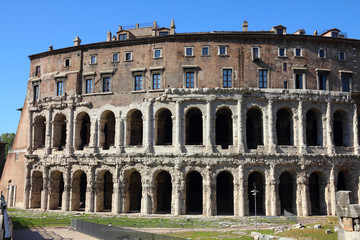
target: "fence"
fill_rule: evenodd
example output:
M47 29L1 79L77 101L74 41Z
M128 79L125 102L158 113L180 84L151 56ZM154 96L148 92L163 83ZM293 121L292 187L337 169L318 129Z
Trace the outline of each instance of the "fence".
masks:
M1 192L1 207L0 218L1 230L0 239L8 240L12 239L12 223L8 215L7 210L7 205L4 197Z

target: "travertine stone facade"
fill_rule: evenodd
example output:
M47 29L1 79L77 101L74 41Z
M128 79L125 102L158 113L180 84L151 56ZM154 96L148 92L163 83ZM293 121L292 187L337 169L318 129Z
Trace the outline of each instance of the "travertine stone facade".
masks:
M27 96L19 126L26 130L17 133L17 138L25 137L27 144L23 155L24 188L18 188L16 203L24 208L61 209L65 211L83 210L87 212L110 211L115 214L137 212L144 214L167 213L174 215L190 214L247 216L255 213L254 198L251 193L255 186L258 190L256 210L261 215L282 215L286 211L302 216L321 214L334 215L336 207L335 193L338 189L355 191L352 201L357 202L360 195L359 182L359 119L358 106L360 41L343 37L338 29L332 29L320 36L307 36L302 29L290 35L283 26L276 26L271 31L247 32L247 22L243 32L176 33L173 20L169 28L161 28L155 23L149 27L136 26L133 30L120 27L115 36L108 32L106 42L83 45L78 37L74 41L76 46L32 55Z

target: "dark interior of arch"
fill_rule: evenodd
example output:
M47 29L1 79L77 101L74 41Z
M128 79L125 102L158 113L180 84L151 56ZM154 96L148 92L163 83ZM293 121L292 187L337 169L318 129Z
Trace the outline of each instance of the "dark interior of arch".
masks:
M186 179L186 213L189 214L202 214L203 208L203 201L202 178L201 174L198 172L193 171L189 173L188 172Z
M86 200L86 194L87 182L87 178L85 173L83 171L82 174L80 176L80 208L84 209L85 208Z
M346 184L346 172L343 170L342 170L338 172L337 181L337 191L344 190L348 190Z
M115 116L113 112L108 112L106 115L106 117L103 130L104 134L103 150L104 149L109 149L109 147L114 145L115 133Z
M42 173L39 171L34 171L32 177L31 196L31 208L40 208L41 206L41 193L43 189L43 180Z
M254 172L249 175L248 180L248 192L249 210L249 214L251 215L255 215L255 197L251 191L254 190L254 183L258 192L257 191L256 200L256 209L257 215L263 215L265 214L264 209L265 202L264 201L265 192L263 191L265 190L264 186L265 182L264 177L261 173L257 172Z
M66 144L66 123L64 122L61 127L61 136L59 149L63 149Z
M279 192L281 210L281 214L284 214L284 210L285 210L294 214L295 212L293 208L293 204L294 200L293 195L293 184L294 184L292 175L287 172L285 172L280 175Z
M309 181L309 185L310 199L311 205L312 215L317 215L321 214L320 201L320 179L318 174L316 173L312 173L310 176Z
M64 185L63 174L61 173L59 177L59 202L58 207L61 208L62 204L62 197L64 190Z
M104 175L104 209L109 210L113 209L112 208L112 200L113 186L112 175L108 170Z
M142 190L141 180L141 176L139 172L135 171L130 175L129 193L130 197L130 211L133 212L140 212L141 208Z
M131 125L130 129L130 145L142 145L143 139L143 126L142 113L138 110L137 110L133 112L131 116L131 120L130 125Z
M88 146L90 141L90 118L88 114L85 114L82 118L82 120L80 132L80 136L81 140L80 149L82 149L85 147L83 146Z
M171 145L172 143L172 123L171 112L167 109L165 110L163 110L159 113L157 121L158 121L157 132L157 145Z
M190 109L186 115L186 145L202 145L203 143L203 129L202 114L200 110L198 109Z
M232 118L232 114L230 110L225 108L221 108L223 109L218 110L216 114L216 132L215 130L216 145L221 145L223 149L227 149L229 145L233 145L233 133L232 135L233 129Z
M320 145L318 139L318 126L316 114L313 110L309 110L306 115L306 137L307 145L310 146L318 146Z
M45 118L41 116L39 117L37 117L35 121L34 139L34 147L35 149L39 148L43 148L45 145L45 137L46 131Z
M253 108L247 111L246 126L246 135L247 145L248 149L257 149L258 144L259 145L263 145L263 126L262 113L257 109Z
M337 146L344 146L343 137L343 120L341 114L337 111L336 111L333 116L333 129L334 145Z
M219 173L216 180L216 192L217 210L217 214L220 215L233 215L234 213L234 204L233 193L234 187L233 182L233 178L232 174L226 171L222 171L224 172Z
M171 177L169 173L165 171L163 171L158 174L157 179L157 213L171 213L171 208L172 188Z
M284 109L280 109L277 113L276 125L277 139L278 145L292 145L291 136L291 117L290 113L286 110Z

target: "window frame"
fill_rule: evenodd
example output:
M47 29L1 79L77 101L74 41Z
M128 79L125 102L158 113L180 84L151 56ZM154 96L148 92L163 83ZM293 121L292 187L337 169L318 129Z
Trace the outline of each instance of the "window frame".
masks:
M153 58L156 59L161 59L162 57L162 48L156 48L154 49L153 50ZM159 56L156 56L156 52L159 51Z
M261 88L269 88L269 71L270 70L266 69L259 68L258 71L258 87ZM265 83L264 82L264 81L261 81L260 77L261 75L264 76L266 76L266 82L265 82L266 86L260 86ZM259 73L262 72L263 72L266 71L266 75L262 74Z
M114 52L112 55L111 63L112 61L112 63L116 63L120 62L120 55L119 57L120 53L118 52ZM114 57L117 56L117 60L115 62Z
M297 70L294 70L294 89L306 89L306 83L305 72ZM301 76L301 84L300 82L301 87L298 88L297 85L297 76Z
M144 87L143 74L138 72L136 73L134 73L133 76L133 91L143 91L144 89ZM139 88L137 90L137 83L138 79L136 78L140 77L141 84L138 84Z
M318 51L318 58L320 58L325 59L326 57L326 50L323 48L319 48ZM322 55L321 52L322 50L323 52L323 56L320 55Z
M255 46L251 47L251 53L252 61L260 60L261 58L261 48L258 46ZM254 50L257 49L257 57L254 57Z
M340 71L341 87L341 91L344 92L351 92L352 88L352 72L344 71ZM347 85L348 89L344 89L344 78L347 77L348 81Z
M127 33L123 33L118 35L118 40L121 41L129 39L128 36L128 34Z
M210 47L208 46L202 46L201 49L201 56L204 57L209 57L210 55ZM202 50L207 49L207 54L206 55L202 54L205 52Z
M93 78L91 77L86 77L84 81L85 81L85 89L84 87L85 91L85 94L90 94L94 93L93 84ZM90 85L91 89L90 90L92 91L88 92L88 81L91 81L91 87Z
M55 89L55 96L64 96L65 94L65 78L56 78L55 81L56 88ZM59 90L59 85L61 82L61 92L59 92L60 88ZM60 93L62 94L59 94Z
M97 55L95 54L91 54L90 56L90 60L89 64L92 65L96 65L97 63Z
M41 73L41 67L42 66L39 65L35 66L34 76L36 77L40 77Z
M326 91L329 90L329 71L325 70L317 70L317 89L322 91ZM325 83L326 84L322 83L323 81L322 77L325 77Z
M33 103L37 103L40 97L40 83L38 82L34 83L33 84Z
M161 90L162 88L162 75L160 71L152 71L151 76L151 89L154 90ZM157 87L153 87L155 86L154 83L154 78L155 76L159 76L159 79L157 79Z
M105 74L101 75L101 92L106 93L112 93L112 82L111 75L109 74ZM107 87L107 91L104 90L106 90L105 87L105 79L108 79L108 84L106 85Z
M346 61L346 52L344 51L339 51L338 54L338 60L341 61ZM343 54L343 58L341 58L341 54Z
M218 48L218 56L228 56L228 46L226 45L219 45ZM222 50L220 49L224 48L224 53L222 53Z
M294 57L303 57L303 53L302 48L295 47L294 50ZM298 56L297 54L297 50L300 50L300 54Z
M68 58L64 58L64 67L70 67L71 65L71 59L69 56ZM69 62L68 63L68 64L65 63Z
M124 62L132 62L133 60L133 51L125 51L124 54ZM127 56L130 56L130 59L127 58Z
M222 82L221 84L222 88L233 88L234 86L234 69L232 68L224 67L226 68L222 68L221 73ZM225 76L230 76L231 79L230 80L230 86L225 86ZM227 71L231 71L230 75L229 74L225 75L225 72L229 72ZM229 80L227 80L227 83L229 83Z
M185 57L194 57L194 47L192 46L187 46L185 47L184 48L184 53ZM190 49L191 49L191 55L188 55L188 54L187 50Z
M287 52L285 47L278 47L278 57L287 57ZM280 54L283 49L283 55Z

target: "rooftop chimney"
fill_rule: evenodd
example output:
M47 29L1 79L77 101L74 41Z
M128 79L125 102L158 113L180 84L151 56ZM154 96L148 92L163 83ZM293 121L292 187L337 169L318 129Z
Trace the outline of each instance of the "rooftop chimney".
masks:
M81 40L77 35L76 38L74 40L74 46L79 46L81 42Z
M248 31L248 22L245 20L242 25L243 32L244 31Z
M136 23L135 28L138 29L139 29L139 23Z
M318 36L318 32L315 30L313 34L314 36Z
M175 24L173 19L171 20L170 29L170 33L168 34L173 35L175 34Z
M48 51L52 51L53 50L53 46L51 44L48 49Z
M153 24L153 28L155 28L156 30L157 26L157 21L154 21Z
M118 31L122 31L122 26L118 26Z
M112 35L111 31L108 31L107 34L107 41L111 41L112 39Z

